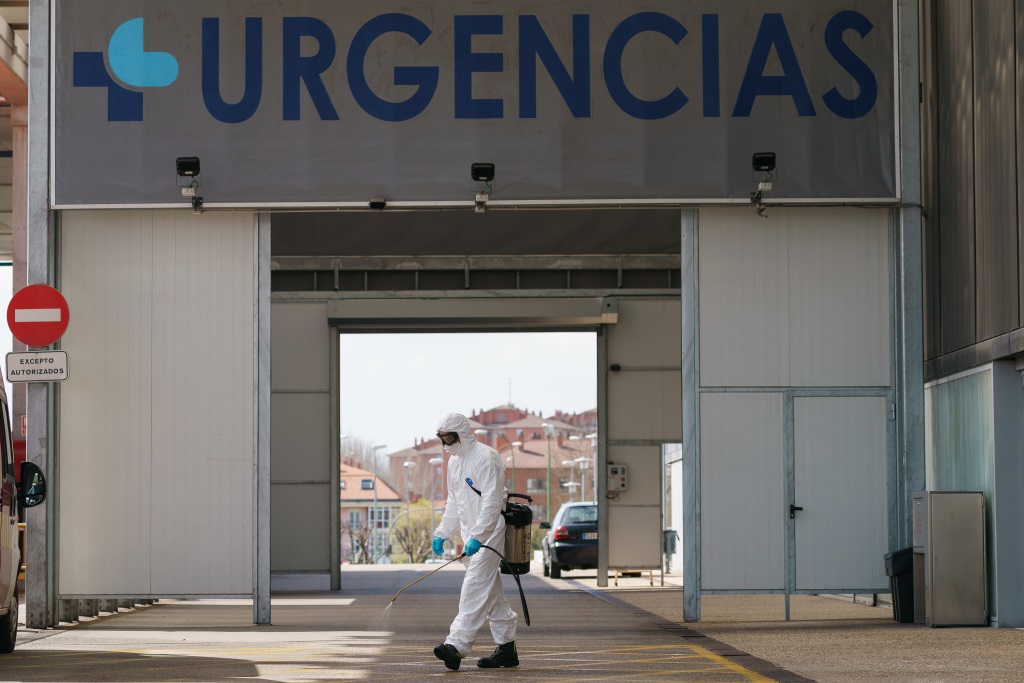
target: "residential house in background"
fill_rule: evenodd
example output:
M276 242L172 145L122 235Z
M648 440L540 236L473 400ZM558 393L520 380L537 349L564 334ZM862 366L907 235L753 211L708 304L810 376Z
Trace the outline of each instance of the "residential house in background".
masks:
M342 563L355 561L360 548L359 536L361 528L369 530L369 555L376 560L386 555L388 536L392 520L397 516L403 503L402 497L384 479L370 472L342 463L340 470L339 498L341 509L341 559Z

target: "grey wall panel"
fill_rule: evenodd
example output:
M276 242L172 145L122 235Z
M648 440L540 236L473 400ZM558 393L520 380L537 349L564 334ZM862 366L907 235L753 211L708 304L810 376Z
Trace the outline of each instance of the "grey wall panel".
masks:
M643 439L676 442L682 440L681 331L681 309L677 299L652 300L620 298L618 304L618 323L606 327L609 365L618 364L622 369L607 373L609 410L606 420L611 440Z
M701 209L700 214L699 290L700 370L702 386L786 386L790 379L789 354L789 252L788 211L770 210L766 219L760 219L749 209Z
M799 590L883 589L888 585L882 560L888 546L886 467L887 455L887 411L885 397L848 397L798 398L794 402L795 502L804 509L796 513L796 582Z
M611 500L608 505L609 537L616 540L608 546L609 567L613 569L661 567L661 562L662 496L662 462L660 446L609 446L608 462L627 465L629 475L629 490L619 493L617 500Z
M610 437L614 440L643 439L652 439L675 443L682 439L681 408L682 387L680 371L667 371L625 371L609 373L608 381L609 399L609 412L608 421Z
M285 482L306 482L310 481L329 482L331 474L327 455L330 447L330 406L329 395L320 393L278 393L272 394L271 407L274 422L271 437L271 452L277 456L276 465L272 470L272 480L274 484Z
M254 363L254 216L245 212L196 215L186 211L97 211L62 215L62 288L74 314L62 344L70 353L70 379L60 388L59 475L54 483L59 507L59 594L64 595L121 595L127 597L253 593Z
M702 588L706 590L785 590L785 581L783 402L782 394L705 393L700 398L700 432L701 568Z
M329 392L330 388L327 363L330 343L327 319L327 304L323 302L296 302L282 303L276 302L271 305L272 345L272 391L318 391Z
M888 386L890 382L891 354L889 245L889 222L887 212L852 209L834 209L824 212L793 210L790 222L790 261L789 277L790 299L790 384L794 386Z
M1017 123L1016 98L1014 3L980 0L973 3L974 45L974 150L976 210L975 216L977 301L977 340L982 341L1019 327L1019 314L1017 194L1015 134Z
M336 333L327 325L327 302L271 302L272 407L271 416L271 474L272 480L271 571L330 572L330 545L339 541L330 534L330 520L340 514L337 502L337 492L331 484L331 395L330 391L331 335ZM285 482L307 482L299 486Z
M272 487L271 498L272 515L271 520L271 564L273 572L310 572L325 573L329 570L330 548L328 544L330 521L328 510L338 507L337 495L327 487L320 485L298 484L277 484ZM321 542L310 542L314 538Z
M947 353L975 343L974 205L974 163L972 151L974 122L972 13L971 3L960 0L936 0L936 32L939 49L937 76L939 85L938 104L938 165L941 170L938 191L938 213L940 225L942 326L941 335L941 353Z
M748 208L700 209L700 341L701 385L705 387L856 386L887 386L890 381L890 316L889 219L886 210L832 209L771 207L765 220Z

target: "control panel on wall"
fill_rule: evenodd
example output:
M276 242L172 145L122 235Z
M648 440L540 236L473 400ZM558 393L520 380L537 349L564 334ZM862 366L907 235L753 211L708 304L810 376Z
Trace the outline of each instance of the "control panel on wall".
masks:
M608 491L628 491L628 481L627 466L623 464L613 464L609 463L607 466L607 483Z

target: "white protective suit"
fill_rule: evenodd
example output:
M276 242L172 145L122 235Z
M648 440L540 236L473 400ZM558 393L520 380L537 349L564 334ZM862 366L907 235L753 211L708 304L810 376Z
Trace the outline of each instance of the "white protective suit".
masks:
M447 473L448 494L444 513L434 536L450 540L459 528L464 543L474 538L504 554L505 522L501 515L505 502L505 465L494 449L475 440L467 417L453 412L441 420L437 432L457 432L461 441L445 448L450 455ZM482 547L476 554L463 560L467 568L461 591L458 615L452 623L446 642L454 646L465 657L471 649L479 629L488 621L495 644L501 645L515 640L518 615L511 608L505 595L499 572L500 557L494 553ZM480 496L466 482L471 479Z

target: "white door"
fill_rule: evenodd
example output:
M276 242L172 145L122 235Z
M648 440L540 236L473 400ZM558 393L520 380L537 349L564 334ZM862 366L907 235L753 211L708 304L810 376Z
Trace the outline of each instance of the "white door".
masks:
M792 512L795 535L795 589L802 592L817 590L824 592L888 592L888 581L884 569L884 555L888 550L887 489L887 399L883 397L798 397L794 398L794 503L799 509Z

